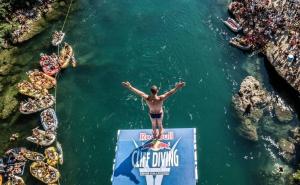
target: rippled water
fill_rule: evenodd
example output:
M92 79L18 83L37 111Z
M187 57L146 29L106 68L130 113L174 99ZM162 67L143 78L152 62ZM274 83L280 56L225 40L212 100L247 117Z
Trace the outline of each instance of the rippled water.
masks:
M79 0L79 9L71 14L65 28L67 34L66 40L73 45L79 64L76 69L68 69L59 75L57 115L60 121L59 134L59 140L63 145L65 157L65 163L62 168L62 179L61 184L88 185L96 184L106 185L110 184L117 130L122 129L151 128L147 113L147 109L140 99L130 93L119 84L123 81L128 80L135 86L147 92L150 85L155 84L161 87L161 91L165 91L171 88L177 81L182 79L187 83L186 87L168 100L165 105L165 127L171 128L184 127L196 127L198 131L199 184L240 185L264 184L262 179L257 178L261 169L271 168L274 161L265 147L272 144L264 146L262 142L257 144L250 143L240 138L234 130L239 121L235 115L231 103L231 97L244 77L249 74L255 75L267 83L267 76L261 59L255 55L251 57L228 45L227 39L233 35L224 26L221 20L228 16L226 6L228 2L223 0L145 0L141 1L131 0ZM45 33L32 42L49 41L49 36L53 30L60 28L62 21L54 25Z

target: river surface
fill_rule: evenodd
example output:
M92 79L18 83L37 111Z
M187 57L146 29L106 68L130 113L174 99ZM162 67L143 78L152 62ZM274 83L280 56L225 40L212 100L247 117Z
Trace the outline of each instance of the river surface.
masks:
M78 0L79 9L70 14L65 27L66 39L74 48L78 62L78 67L65 70L59 76L57 96L57 112L60 123L58 134L58 140L63 144L65 159L64 164L60 169L62 174L61 185L110 185L117 129L128 129L151 128L147 113L147 109L140 99L121 86L121 82L127 80L142 90L148 92L151 85L155 84L161 87L161 92L168 90L178 81L183 79L187 85L167 101L165 105L165 118L164 125L168 128L193 127L197 128L199 184L217 185L243 185L264 184L262 178L258 178L260 170L272 166L274 160L270 158L262 143L254 144L243 139L237 135L235 128L239 121L232 107L231 100L232 94L236 92L242 79L251 74L266 82L266 86L272 88L268 84L268 78L261 58L244 53L228 45L228 38L234 35L225 28L221 20L228 16L227 7L228 2L223 0L127 0ZM30 44L38 43L46 45L50 38L51 32L61 27L63 20L52 25L45 33L32 40ZM49 53L52 48L45 47ZM34 52L44 52L38 49Z

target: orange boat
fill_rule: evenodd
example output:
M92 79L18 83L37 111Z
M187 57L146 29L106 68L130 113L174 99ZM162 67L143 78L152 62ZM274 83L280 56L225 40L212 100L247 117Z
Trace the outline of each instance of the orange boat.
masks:
M2 185L2 182L3 178L1 174L0 175L0 185Z

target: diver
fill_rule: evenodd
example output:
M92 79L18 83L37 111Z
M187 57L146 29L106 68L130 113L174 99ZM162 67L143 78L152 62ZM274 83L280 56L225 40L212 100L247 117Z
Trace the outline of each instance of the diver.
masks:
M172 95L178 90L185 86L185 82L179 81L181 82L176 83L174 88L167 92L161 95L158 95L159 88L158 90L157 86L153 85L150 90L151 94L149 95L139 90L134 87L127 81L128 82L122 82L122 85L141 97L145 100L149 108L149 114L152 125L153 133L153 138L159 139L161 136L163 132L163 127L162 123L163 119L163 103L166 99ZM158 134L157 132L157 128L159 129Z

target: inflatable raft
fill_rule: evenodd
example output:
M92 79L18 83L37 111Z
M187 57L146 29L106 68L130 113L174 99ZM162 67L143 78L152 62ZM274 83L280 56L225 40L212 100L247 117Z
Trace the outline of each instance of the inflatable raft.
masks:
M55 99L53 95L47 95L43 97L38 99L30 99L30 98L26 101L22 101L20 104L20 106L19 111L23 114L30 114L41 111L50 107L54 105L55 101Z
M48 165L53 166L57 165L59 161L59 156L57 152L55 147L50 147L46 149L44 153L45 153L46 160Z
M51 76L37 70L33 70L35 71L29 71L27 72L29 79L33 85L34 84L37 87L48 89L49 89L53 88L56 84L56 79Z
M36 161L38 162L33 162L30 167L30 171L31 175L38 179L39 180L46 184L52 184L58 181L60 174L58 170L51 166L41 161Z
M48 94L48 90L46 89L39 89L35 87L33 83L26 81L24 81L19 83L18 82L17 87L20 93L31 97L38 98L42 98L42 97L47 95Z
M73 50L71 46L68 44L66 42L63 48L60 53L59 62L59 64L61 68L64 68L68 67L69 64L71 60L74 60L72 59L73 55Z
M55 140L56 139L56 135L52 132L50 131L46 131L40 130L36 128L32 130L33 135L26 138L29 141L41 146L48 146L52 144Z
M47 109L42 112L41 113L40 118L41 116L41 121L42 125L45 130L50 130L54 131L56 130L58 126L58 122L56 114L54 110L55 109L50 108L48 109Z

